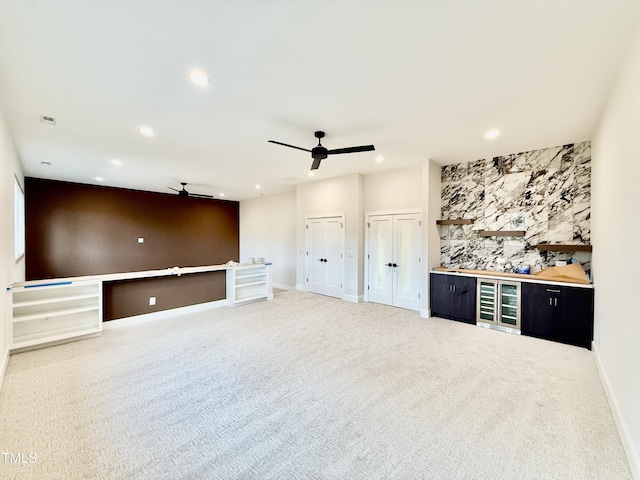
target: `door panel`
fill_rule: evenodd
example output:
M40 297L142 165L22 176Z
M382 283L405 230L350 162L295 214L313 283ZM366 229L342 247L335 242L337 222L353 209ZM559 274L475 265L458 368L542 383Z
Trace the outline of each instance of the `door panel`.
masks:
M307 291L314 293L319 293L324 294L325 286L325 282L324 278L325 274L324 262L322 260L324 257L324 222L320 219L310 219L308 225L308 254Z
M394 224L394 268L394 305L404 308L419 310L420 266L420 215L395 215L393 220Z
M343 224L341 218L330 218L325 220L324 227L324 258L327 262L324 262L325 274L325 294L330 296L341 297L343 289L343 277L344 273L342 253L343 235Z
M391 263L393 258L392 239L392 232L393 224L391 215L370 217L369 236L368 242L369 248L369 262L368 271L369 279L368 283L369 301L391 305L393 300L392 295L393 267L386 266Z

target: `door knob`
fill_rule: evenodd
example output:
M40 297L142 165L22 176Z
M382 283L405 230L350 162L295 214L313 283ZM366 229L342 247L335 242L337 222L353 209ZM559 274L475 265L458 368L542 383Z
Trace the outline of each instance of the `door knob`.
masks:
M388 267L393 267L393 264L392 263L388 263L384 265Z
M395 263L394 262L392 266L395 268L399 266Z

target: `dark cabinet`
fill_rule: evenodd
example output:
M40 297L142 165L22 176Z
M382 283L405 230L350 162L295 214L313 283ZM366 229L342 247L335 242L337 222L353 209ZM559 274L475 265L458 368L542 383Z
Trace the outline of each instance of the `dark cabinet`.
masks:
M468 323L475 324L476 296L476 278L453 275L430 273L430 303L431 315L439 317Z
M591 344L593 337L593 315L594 289L531 283L522 283L521 334L566 343L591 349Z

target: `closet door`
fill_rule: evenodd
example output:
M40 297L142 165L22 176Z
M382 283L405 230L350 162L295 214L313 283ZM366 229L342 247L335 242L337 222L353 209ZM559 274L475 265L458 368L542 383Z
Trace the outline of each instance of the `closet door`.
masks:
M344 267L343 256L344 232L344 222L342 217L328 217L324 218L311 218L307 220L307 291L342 298L343 288Z
M307 255L308 259L307 264L307 290L311 292L324 294L325 282L324 253L324 219L309 219L307 225L308 246Z
M394 275L392 263L393 255L393 215L369 216L368 229L368 244L369 248L368 259L368 295L369 301L389 305L393 305L393 285Z
M325 281L324 294L327 295L341 298L343 291L343 280L344 272L342 248L344 237L344 233L342 218L337 217L335 218L329 218L325 219L324 228L324 257Z
M393 215L393 259L393 277L393 290L394 294L393 305L413 310L419 310L420 272L421 218L419 214Z
M408 214L372 215L368 217L368 250L367 255L368 269L367 288L369 301L415 310L419 310L421 230L421 214Z

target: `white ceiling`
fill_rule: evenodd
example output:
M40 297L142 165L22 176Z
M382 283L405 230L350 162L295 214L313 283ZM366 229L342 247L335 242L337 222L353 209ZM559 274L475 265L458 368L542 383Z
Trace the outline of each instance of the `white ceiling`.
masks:
M265 0L1 0L0 5L0 107L27 175L96 184L95 176L103 176L105 185L164 192L183 181L193 184L188 190L238 200L292 190L295 184L356 172L367 173L408 166L430 158L442 165L591 139L640 11L639 0L351 0L347 1ZM306 177L312 161L308 153L267 143L271 139L311 149L315 145L314 130L327 131L323 144L329 149L374 143L376 152L332 156L324 160L314 179ZM213 81L207 89L198 89L188 77L194 67L206 71ZM146 123L158 133L151 139L140 136L138 128ZM501 136L490 142L483 137L489 128L500 128ZM40 122L41 114L56 118L55 127ZM109 162L115 157L124 163L118 167ZM378 154L386 158L382 164L373 161Z

